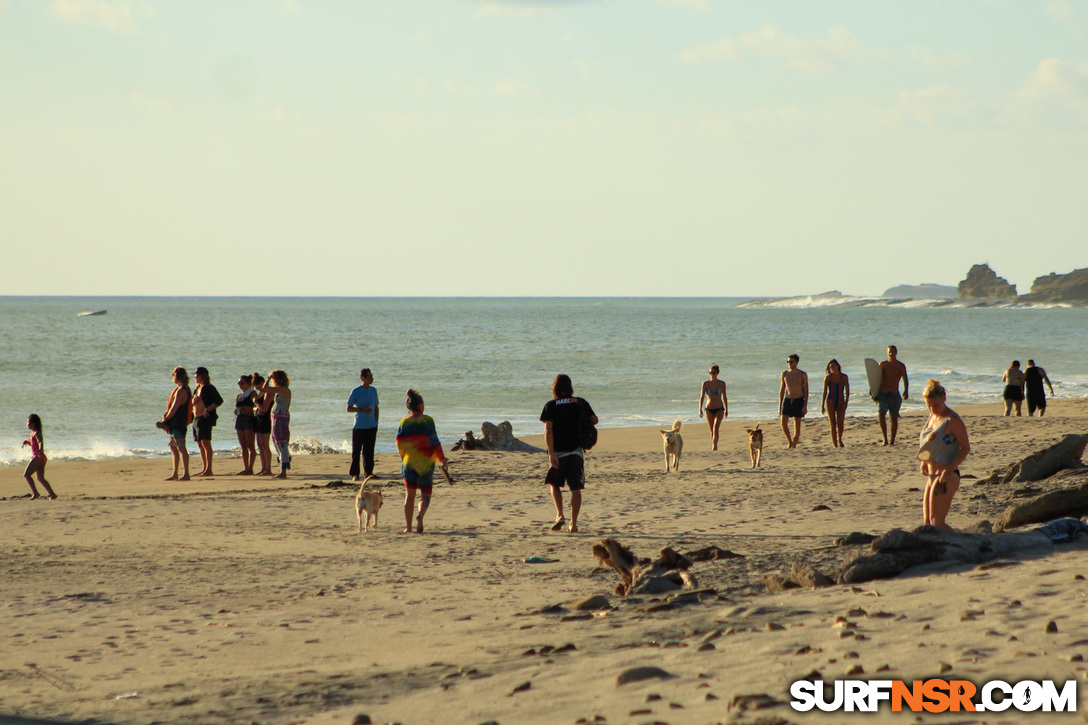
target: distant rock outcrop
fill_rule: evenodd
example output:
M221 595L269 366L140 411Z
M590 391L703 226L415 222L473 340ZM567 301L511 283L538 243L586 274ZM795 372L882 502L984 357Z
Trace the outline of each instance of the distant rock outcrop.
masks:
M1024 295L1021 299L1028 302L1088 302L1088 268L1075 270L1066 274L1058 274L1052 273L1035 279L1030 294Z
M938 299L955 298L959 296L957 288L950 286L931 283L925 283L917 285L901 285L884 290L883 297L894 298L923 299Z
M506 420L497 425L487 422L483 423L481 429L482 438L477 438L472 431L466 431L465 437L454 444L453 450L479 450L529 452L539 452L543 450L527 444L514 436L511 423Z
M987 264L979 264L971 267L965 279L958 284L957 290L960 298L1017 298L1016 286L996 274Z

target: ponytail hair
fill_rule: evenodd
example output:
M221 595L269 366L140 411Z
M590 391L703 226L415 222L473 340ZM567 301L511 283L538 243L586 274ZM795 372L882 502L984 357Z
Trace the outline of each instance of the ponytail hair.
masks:
M416 412L420 411L424 403L423 399L420 393L413 389L409 388L406 392L406 407L409 411Z
M265 378L262 374L258 372L254 372L251 377L252 385L254 386L258 386L265 382Z

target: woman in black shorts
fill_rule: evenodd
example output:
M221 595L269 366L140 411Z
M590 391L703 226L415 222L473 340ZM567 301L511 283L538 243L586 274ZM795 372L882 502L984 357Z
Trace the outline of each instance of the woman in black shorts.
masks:
M253 467L256 458L255 439L256 418L255 413L255 397L257 392L252 386L252 375L243 375L239 377L238 385L241 391L236 397L235 418L235 427L242 454L243 470L235 475L253 475Z
M261 468L256 475L265 476L272 476L270 440L271 428L271 407L273 403L273 395L266 390L266 380L262 374L254 372L251 377L253 388L257 391L254 396L254 436L261 464Z

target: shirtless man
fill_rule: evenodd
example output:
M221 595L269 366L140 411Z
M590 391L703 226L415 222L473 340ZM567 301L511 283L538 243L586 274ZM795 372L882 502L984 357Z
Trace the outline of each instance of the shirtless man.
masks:
M906 366L901 362L897 360L897 347L891 344L887 349L887 360L881 362L882 380L876 401L878 404L879 422L883 440L882 445L886 446L895 444L902 401L909 398L909 385ZM886 417L889 412L891 416L891 434L889 439ZM901 397L899 391L899 383L901 379L903 383L903 391Z
M1006 384L1003 392L1004 410L1004 416L1007 417L1011 415L1013 408L1017 417L1021 417L1022 400L1024 400L1025 372L1021 368L1019 360L1013 360L1009 369L1003 373L1002 381Z
M807 373L797 368L800 357L796 354L791 354L787 359L788 369L782 373L779 395L781 422L782 429L787 439L788 448L795 448L799 442L802 418L806 415L809 395L809 385ZM792 438L789 429L789 421L792 417L794 421L794 433Z

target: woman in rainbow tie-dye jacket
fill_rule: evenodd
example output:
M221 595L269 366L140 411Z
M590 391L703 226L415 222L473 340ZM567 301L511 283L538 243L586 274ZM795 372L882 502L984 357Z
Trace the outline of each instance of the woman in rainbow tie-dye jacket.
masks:
M424 414L424 400L416 390L409 389L406 394L406 407L411 413L400 421L396 436L397 447L402 459L402 473L406 491L404 505L405 525L404 534L412 531L412 515L417 489L420 495L415 531L423 533L423 519L429 505L433 483L433 470L438 462L448 477L448 464L432 418Z

